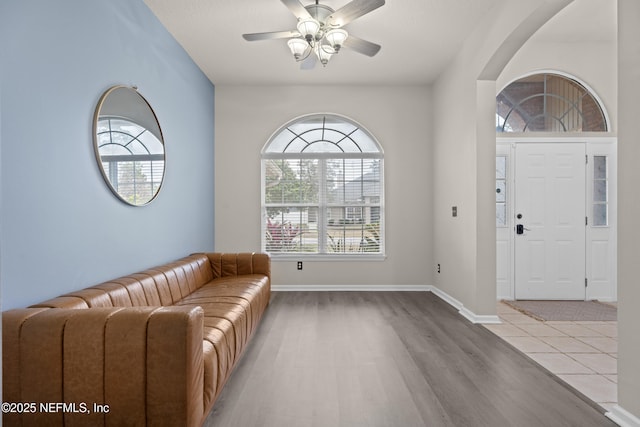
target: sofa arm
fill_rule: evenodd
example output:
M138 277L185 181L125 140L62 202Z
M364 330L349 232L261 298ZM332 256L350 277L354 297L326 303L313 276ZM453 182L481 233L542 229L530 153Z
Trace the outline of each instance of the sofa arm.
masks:
M214 278L230 276L253 274L263 274L270 278L271 273L270 264L270 256L265 253L248 253L206 253L211 263Z
M13 310L3 313L3 372L13 374L3 381L4 402L36 403L34 414L6 414L4 419L7 425L62 425L162 425L173 426L178 425L199 426L203 419L203 313L200 307L146 307L74 309L29 309Z

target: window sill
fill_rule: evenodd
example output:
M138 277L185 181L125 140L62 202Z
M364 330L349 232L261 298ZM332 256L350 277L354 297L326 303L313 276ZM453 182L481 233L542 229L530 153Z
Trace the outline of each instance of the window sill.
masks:
M333 255L329 254L306 254L302 253L298 254L277 254L271 253L270 256L272 262L287 261L287 262L294 261L319 261L352 262L365 261L363 262L376 261L382 261L386 260L386 254L364 254L360 255L356 254Z

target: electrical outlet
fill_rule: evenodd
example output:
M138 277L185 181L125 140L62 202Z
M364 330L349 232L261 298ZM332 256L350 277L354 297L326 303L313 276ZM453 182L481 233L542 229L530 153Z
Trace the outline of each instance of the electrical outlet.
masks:
M438 262L437 267L437 273L441 273L441 266Z
M297 264L297 268L298 270L302 270L303 268L303 263L302 261L298 261Z
M458 210L457 206L453 206L452 209L452 215L453 217L457 217L458 215Z

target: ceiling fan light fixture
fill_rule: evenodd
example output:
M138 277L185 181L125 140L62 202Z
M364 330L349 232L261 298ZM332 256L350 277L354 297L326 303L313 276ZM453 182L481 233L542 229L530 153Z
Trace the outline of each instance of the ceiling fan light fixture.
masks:
M287 43L294 57L297 61L301 60L304 56L307 49L309 45L306 41L300 38L293 38L289 39Z
M312 18L306 18L308 19L303 19L298 22L297 27L298 30L304 38L309 44L315 39L317 34L320 30L321 26L319 22Z
M330 46L334 49L336 53L338 52L344 43L348 36L347 30L342 29L334 29L329 31L325 34L325 38L328 42Z
M336 54L344 47L370 57L376 56L382 46L348 34L343 27L356 19L373 11L384 5L387 0L348 0L347 4L335 10L331 7L320 3L321 0L306 0L315 2L314 4L304 5L301 0L280 0L297 19L296 29L290 30L243 34L242 37L247 41L286 39L290 50L296 61L302 63L300 68L306 70L314 68L317 62L326 65L332 56Z

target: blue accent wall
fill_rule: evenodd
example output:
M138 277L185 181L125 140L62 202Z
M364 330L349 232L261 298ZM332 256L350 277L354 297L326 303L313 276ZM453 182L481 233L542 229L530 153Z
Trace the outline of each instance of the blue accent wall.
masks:
M176 259L193 252L214 250L214 87L141 0L3 0L0 4L0 189L0 294L2 310L24 306ZM160 122L166 143L167 166L164 184L157 198L146 207L133 207L120 202L109 190L100 173L93 149L92 122L96 104L104 90L116 84L135 85L153 107Z

